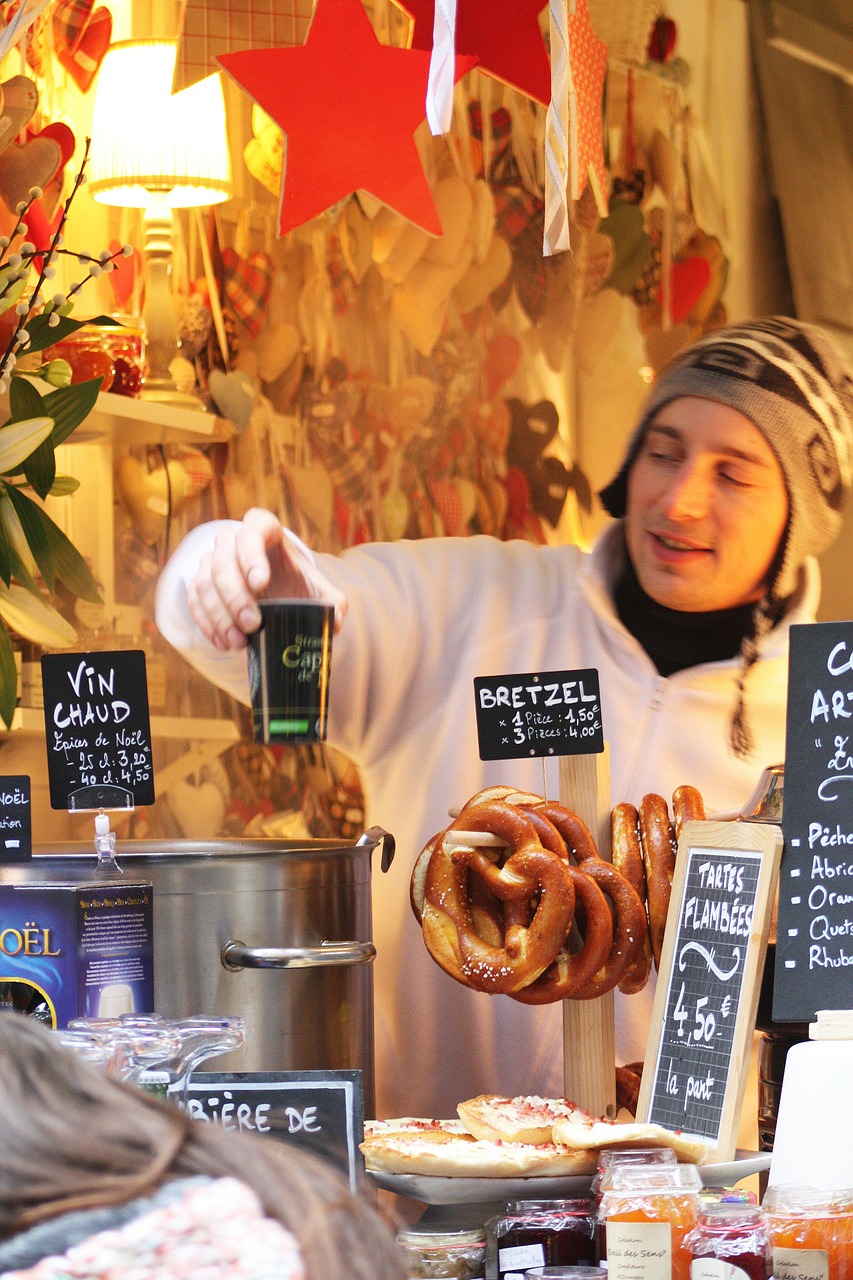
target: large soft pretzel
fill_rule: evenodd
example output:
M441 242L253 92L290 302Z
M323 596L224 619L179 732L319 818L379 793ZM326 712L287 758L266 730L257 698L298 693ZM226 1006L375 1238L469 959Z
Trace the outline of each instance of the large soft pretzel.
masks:
M586 925L581 946L573 952L569 948L568 938L554 960L537 980L512 995L519 1001L532 1004L544 1004L571 997L575 991L590 981L605 963L610 952L613 939L612 921L606 898L591 878L569 862L565 842L556 827L545 815L541 807L523 806L523 811L532 823L543 846L563 858L573 884L575 899L582 907Z
M674 829L670 821L668 807L663 797L651 792L642 798L639 809L641 841L646 879L650 936L655 967L659 968L675 865L676 843Z
M536 979L554 959L565 939L573 917L574 895L570 875L561 859L543 848L530 821L518 809L501 801L466 806L430 855L425 878L422 923L425 944L436 962L458 981L474 989L494 993L512 993ZM505 922L503 946L496 945L480 936L474 923L468 889L468 874L480 875L493 895L504 904ZM505 840L511 851L502 865L498 865L474 844L455 844L450 837L454 831L490 832ZM522 923L514 904L534 904L529 923Z
M613 865L633 887L644 907L644 936L642 950L637 960L626 971L619 983L619 989L625 994L633 994L643 989L648 982L652 963L652 951L647 919L645 919L646 883L640 834L639 813L635 806L627 802L620 802L611 810L611 853Z
M553 800L541 806L540 811L556 828L578 863L580 871L591 878L610 900L613 910L613 936L610 950L604 963L588 980L574 991L573 999L594 999L615 987L642 954L646 930L646 917L642 900L626 878L611 864L601 859L590 832L579 816Z

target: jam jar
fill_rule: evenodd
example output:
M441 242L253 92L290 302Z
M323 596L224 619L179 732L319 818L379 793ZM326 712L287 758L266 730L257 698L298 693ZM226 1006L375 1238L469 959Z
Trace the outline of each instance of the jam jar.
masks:
M614 1167L609 1187L602 1192L598 1218L604 1222L608 1272L613 1280L675 1280L690 1280L690 1255L684 1244L685 1238L698 1222L700 1207L699 1194L701 1179L694 1165L651 1165L637 1164Z
M691 1254L690 1280L719 1280L723 1276L728 1280L767 1280L771 1276L769 1242L766 1222L762 1210L754 1205L721 1202L702 1209L697 1226L685 1237L684 1246Z
M520 1279L528 1269L540 1269L546 1266L591 1264L595 1262L594 1216L590 1199L522 1200L508 1202L503 1215L487 1223L487 1229L494 1244L498 1280Z
M599 1260L606 1260L606 1245L604 1237L604 1225L599 1216L602 1192L611 1184L611 1172L616 1167L628 1164L652 1164L677 1165L676 1153L669 1147L661 1148L626 1148L600 1151L597 1171L592 1180L590 1192L597 1221L597 1251Z
M853 1190L821 1191L810 1188L781 1186L767 1188L762 1205L766 1218L771 1250L772 1268L775 1280L853 1280Z
M431 1230L415 1227L398 1230L397 1242L401 1252L407 1280L484 1280L485 1270L486 1237L483 1229Z

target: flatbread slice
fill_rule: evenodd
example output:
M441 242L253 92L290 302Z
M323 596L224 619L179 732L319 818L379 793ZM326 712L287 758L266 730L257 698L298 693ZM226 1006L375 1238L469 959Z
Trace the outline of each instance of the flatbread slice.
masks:
M367 1171L424 1176L485 1178L562 1177L592 1174L596 1169L598 1156L595 1150L577 1150L554 1144L528 1144L481 1141L471 1135L449 1133L441 1130L423 1131L387 1131L367 1137L360 1146Z
M622 1122L592 1117L580 1108L575 1108L572 1114L562 1116L555 1121L552 1132L553 1140L579 1148L608 1149L619 1147L670 1147L675 1151L677 1159L683 1163L702 1164L708 1156L709 1147L701 1141L689 1138L679 1131L672 1131L654 1123Z
M457 1104L457 1112L467 1131L479 1139L524 1144L547 1144L553 1142L553 1124L562 1116L571 1116L576 1109L574 1104L565 1099L548 1099L537 1096L517 1096L512 1098L498 1095L480 1095Z

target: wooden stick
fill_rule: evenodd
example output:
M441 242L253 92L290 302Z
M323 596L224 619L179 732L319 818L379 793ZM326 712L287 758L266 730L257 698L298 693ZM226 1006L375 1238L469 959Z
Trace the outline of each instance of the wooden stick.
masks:
M564 1095L593 1115L616 1115L615 1079L615 1028L613 991L595 1000L563 1000ZM606 745L602 754L561 757L559 762L560 802L579 816L589 828L602 858L611 860L609 754Z

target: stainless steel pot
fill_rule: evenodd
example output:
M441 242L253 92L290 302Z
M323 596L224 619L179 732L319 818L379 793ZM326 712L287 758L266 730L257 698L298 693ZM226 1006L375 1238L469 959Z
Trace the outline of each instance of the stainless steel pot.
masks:
M386 871L394 855L394 839L379 828L372 828L356 843L343 846L329 839L301 843L264 839L156 842L130 841L117 847L116 858L126 877L153 883L155 1010L170 1018L202 1013L236 1015L246 1020L246 1045L221 1060L222 1068L231 1071L359 1069L363 1072L365 1115L374 1115L374 1083L371 870L372 854L381 844L381 867ZM30 863L0 867L2 884L92 880L96 874L96 857L87 845L38 846Z

